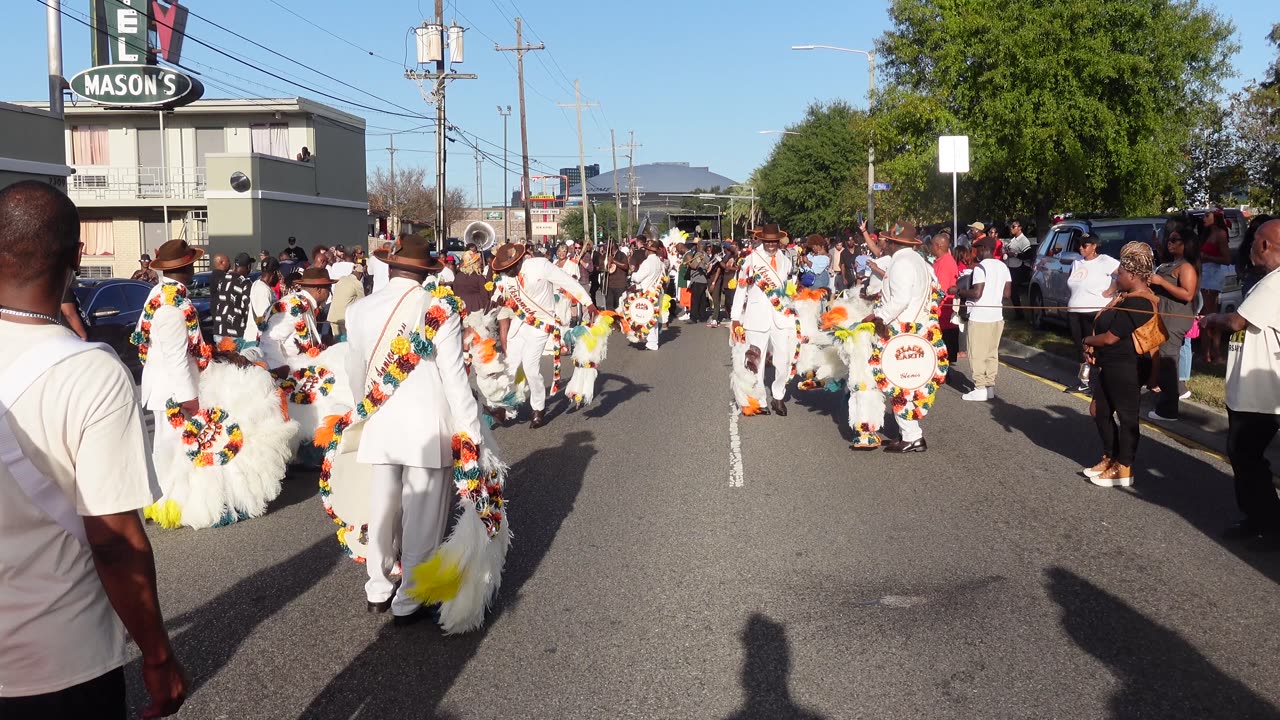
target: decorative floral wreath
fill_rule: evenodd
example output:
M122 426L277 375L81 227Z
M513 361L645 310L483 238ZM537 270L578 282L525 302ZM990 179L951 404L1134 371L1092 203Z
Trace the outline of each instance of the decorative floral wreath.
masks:
M458 433L452 437L452 452L454 460L454 481L460 498L473 508L484 525L489 538L493 538L502 530L505 517L505 504L502 485L496 472L483 472L479 463L479 448L467 433Z
M660 305L662 298L662 288L660 283L648 291L639 294L627 293L623 301L622 314L628 321L632 338L636 342L644 342L649 334L659 325L659 317L665 308ZM653 307L653 317L642 326L630 321L633 302L637 297L649 300Z
M920 420L929 412L935 402L937 389L945 382L949 367L949 358L937 319L943 295L935 282L931 298L928 323L892 323L887 326L888 338L878 338L873 346L869 365L878 388L887 395L895 416L909 420ZM933 377L922 387L912 390L907 390L893 385L884 372L882 364L882 352L888 340L900 334L912 334L921 336L932 345L936 354L936 368Z
M319 477L319 493L326 513L340 527L335 536L346 554L359 562L364 562L363 558L357 558L345 539L350 532L357 532L362 540L367 539L367 525L358 528L343 521L334 511L330 497L332 490L333 461L341 442L343 432L355 422L355 415L366 421L386 402L421 361L435 352L434 339L440 327L453 315L462 313L462 303L448 287L429 285L425 287L436 299L426 313L423 326L393 340L391 344L392 359L381 379L377 380L353 411L327 421L316 433L314 443L325 450Z
M313 336L307 321L308 313L314 313L314 307L309 297L300 291L286 296L274 303L272 307L273 313L286 313L294 319L295 344L300 353L312 357L318 356L324 349L323 343ZM266 320L260 326L261 332L266 333Z
M328 369L321 366L311 365L294 371L277 385L287 396L290 403L297 405L307 405L314 404L320 396L327 397L332 391L336 384L336 376Z
M175 281L164 280L150 295L144 306L143 313L137 329L130 335L130 343L137 346L139 359L142 365L146 365L151 341L151 327L156 312L162 307L173 307L182 313L188 336L188 353L196 359L199 368L203 370L212 358L213 348L204 341L199 325L199 313L189 299L186 288Z
M809 341L804 334L800 320L792 305L786 302L794 292L793 287L781 288L753 267L753 271L746 280L760 289L766 296L775 310L794 320L796 341L791 360L790 370L788 379L795 377L800 357L801 346Z
M195 467L223 466L229 464L244 446L244 435L239 424L228 422L229 414L220 407L203 408L194 416L184 420L179 404L170 399L166 404L166 418L172 427L182 429L182 442L189 447L185 454ZM212 450L220 441L222 446L216 450Z

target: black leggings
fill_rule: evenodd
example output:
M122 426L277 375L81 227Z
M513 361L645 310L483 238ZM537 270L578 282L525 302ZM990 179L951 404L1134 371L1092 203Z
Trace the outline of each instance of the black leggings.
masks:
M1122 466L1133 467L1140 433L1139 424L1140 383L1136 364L1122 363L1095 366L1099 373L1097 385L1093 396L1095 405L1095 423L1103 446L1104 454Z
M707 306L707 301L706 297L707 283L692 282L689 286L691 297L690 314L691 320L695 323L703 322L706 318Z
M124 720L127 714L125 674L123 668L117 668L89 681L58 691L40 695L17 697L0 697L0 718L7 720L43 720L51 718L72 718L88 720Z
M1093 322L1097 313L1091 312L1068 312L1068 322L1074 346L1078 357L1083 363L1083 339L1093 334Z

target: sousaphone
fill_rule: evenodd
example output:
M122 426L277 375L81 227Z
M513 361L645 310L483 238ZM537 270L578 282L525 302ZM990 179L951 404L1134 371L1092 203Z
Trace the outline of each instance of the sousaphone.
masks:
M463 240L464 244L475 243L481 252L485 252L493 249L497 243L497 237L495 229L489 224L483 221L474 221L467 226L463 235Z

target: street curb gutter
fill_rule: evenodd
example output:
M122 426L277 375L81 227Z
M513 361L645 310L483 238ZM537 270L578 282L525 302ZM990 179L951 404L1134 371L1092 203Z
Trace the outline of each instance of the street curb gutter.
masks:
M1142 425L1174 438L1226 461L1226 434L1229 426L1227 414L1223 411L1189 400L1179 401L1180 417L1178 421L1167 423L1155 423L1148 420L1146 414L1152 404L1152 396L1146 393L1143 397L1140 416ZM1077 385L1078 364L1067 359L1002 337L1000 344L1000 361L1010 366L1048 381L1069 387ZM1280 487L1280 444L1274 443L1268 448L1267 457L1273 468L1273 473Z

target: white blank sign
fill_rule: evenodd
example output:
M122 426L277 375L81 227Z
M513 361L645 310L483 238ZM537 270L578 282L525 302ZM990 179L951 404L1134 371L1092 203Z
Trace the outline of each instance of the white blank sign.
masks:
M939 136L939 173L967 173L970 169L969 146L969 138L965 136Z

